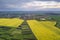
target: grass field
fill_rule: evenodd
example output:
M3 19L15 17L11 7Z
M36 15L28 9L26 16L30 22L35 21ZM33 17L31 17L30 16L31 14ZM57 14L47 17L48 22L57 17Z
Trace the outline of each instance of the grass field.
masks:
M11 18L0 18L0 26L6 26L13 27L17 27L22 24L23 20L22 19L14 18L9 19Z
M59 29L54 26L56 23L57 22L45 21L39 21L33 20L29 20L27 21L31 29L38 40L60 40L60 29Z
M56 25L54 25L58 28L60 28L60 15L49 15L49 17L45 20L56 21Z

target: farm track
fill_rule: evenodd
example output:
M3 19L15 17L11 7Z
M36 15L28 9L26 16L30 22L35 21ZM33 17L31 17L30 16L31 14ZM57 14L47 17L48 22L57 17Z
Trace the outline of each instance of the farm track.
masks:
M30 28L26 21L25 21L17 28L15 29L20 30L21 30L21 34L22 36L21 40L37 40Z
M31 30L29 26L25 20L24 22L17 27L9 27L1 26L0 29L0 40L37 40L35 36ZM7 36L8 36L8 37L7 38Z
M56 24L55 22L50 22L50 21L36 21L36 20L27 20L27 21L25 20L26 21L20 20L20 19L13 19L11 21L9 21L10 19L7 19L7 20L6 19L0 20L0 22L2 25L6 25L6 26L0 26L0 34L1 36L0 36L0 40L1 38L4 38L4 40L60 40L60 29L56 28L54 25ZM11 26L11 27L8 26ZM22 23L22 22L24 22ZM18 26L18 25L20 25ZM6 36L6 35L8 35ZM7 36L9 36L7 37ZM15 21L14 20L15 20ZM13 23L12 22L13 22ZM9 24L9 25L8 25ZM7 26L7 27L6 26ZM12 27L12 28L11 28ZM4 33L5 33L5 34ZM7 34L6 33L7 33ZM6 36L6 37L5 36Z
M53 25L40 22L39 22L35 20L29 20L27 21L31 29L38 40L60 40L60 29L56 28L54 25L53 23ZM50 26L49 27L49 25L50 25Z

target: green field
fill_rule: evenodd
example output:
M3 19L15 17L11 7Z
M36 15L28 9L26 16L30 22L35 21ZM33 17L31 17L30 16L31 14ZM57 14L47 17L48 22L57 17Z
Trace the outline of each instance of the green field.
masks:
M56 25L55 26L60 29L60 15L51 15L46 19L49 20L56 21ZM52 19L49 19L50 18Z
M15 18L11 19L7 18L9 19L3 18L1 18L0 21L0 40L36 40L36 39L33 33L29 27L26 21L25 21L21 19Z

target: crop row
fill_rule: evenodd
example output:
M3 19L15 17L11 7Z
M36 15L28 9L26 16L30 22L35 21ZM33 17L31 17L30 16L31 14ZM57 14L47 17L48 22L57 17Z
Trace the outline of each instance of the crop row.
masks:
M6 26L13 27L17 27L22 24L23 20L21 19L15 18L11 19L7 18L0 18L0 26Z
M38 40L60 40L60 36L59 32L60 34L60 29L56 28L54 25L55 23L53 22L48 22L48 23L44 21L43 22L34 20L29 20L27 21L31 29ZM49 23L51 24L48 24ZM53 24L53 23L54 23L54 24Z

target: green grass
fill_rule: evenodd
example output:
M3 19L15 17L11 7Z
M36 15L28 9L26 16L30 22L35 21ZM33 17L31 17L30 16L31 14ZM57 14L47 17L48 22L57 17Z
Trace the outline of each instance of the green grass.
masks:
M35 38L33 34L28 25L26 22L23 22L23 23L16 28L16 27L3 26L0 26L0 40L23 40L34 39L35 40Z

